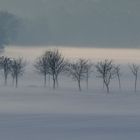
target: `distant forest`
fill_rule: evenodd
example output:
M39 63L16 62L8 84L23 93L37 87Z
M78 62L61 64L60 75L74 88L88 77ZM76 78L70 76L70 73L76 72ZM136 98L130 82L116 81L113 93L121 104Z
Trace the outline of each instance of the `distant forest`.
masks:
M22 25L18 31L18 35L15 40L10 43L17 45L52 45L75 46L79 46L102 47L140 47L140 27L139 29L140 21L140 11L139 4L140 6L140 1L136 0L104 0L43 0L26 0L22 1L16 0L0 0L0 6L1 10L7 11L12 14L22 19Z

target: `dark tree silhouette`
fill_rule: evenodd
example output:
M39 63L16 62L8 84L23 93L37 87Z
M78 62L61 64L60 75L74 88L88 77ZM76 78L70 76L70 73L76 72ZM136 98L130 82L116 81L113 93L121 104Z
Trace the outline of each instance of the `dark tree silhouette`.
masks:
M109 85L111 80L115 75L114 64L113 66L112 60L107 60L106 58L106 60L98 62L96 65L97 73L98 71L98 77L103 79L103 83L105 84L107 91L108 94L109 92Z
M64 72L65 67L66 65L65 60L61 53L57 50L53 50L55 51L46 51L45 55L43 55L47 57L48 66L49 70L48 72L51 77L52 75L53 85L54 90L55 89L57 84L57 88L59 84L58 81L58 77L60 74L60 73Z
M26 62L22 59L24 58L17 58L19 59L14 59L12 60L11 69L11 74L12 76L15 81L15 85L16 89L18 86L18 82L19 76L22 76L24 72L25 69L24 69L26 65Z
M114 66L115 71L119 84L119 89L121 89L121 82L120 78L121 74L120 69L120 65L115 65L117 66Z
M134 86L134 90L136 93L137 86L137 82L138 74L140 66L136 64L132 64L130 65L129 66L131 71L134 76L135 80Z
M16 37L20 24L21 20L15 15L8 12L0 11L0 48L1 48L5 47L3 46L9 44L9 42L14 40Z
M3 71L4 77L4 82L6 86L7 84L7 79L10 72L11 66L11 59L7 57L2 56L1 58L0 56L0 67Z
M42 76L43 74L44 80L44 87L46 87L46 80L47 76L49 73L49 68L48 61L48 57L46 53L44 54L46 55L43 55L37 59L34 65L35 69L36 67L37 72L41 74Z
M92 71L92 66L93 66L91 62L87 60L85 67L86 71L86 86L88 91L88 88L89 78ZM86 60L85 59L85 61L86 61Z
M88 66L87 68L88 61L84 59L80 59L75 62L73 63L68 63L67 66L66 70L68 74L68 75L72 76L73 80L77 81L78 85L79 91L81 91L81 80L83 80L87 78L87 70Z

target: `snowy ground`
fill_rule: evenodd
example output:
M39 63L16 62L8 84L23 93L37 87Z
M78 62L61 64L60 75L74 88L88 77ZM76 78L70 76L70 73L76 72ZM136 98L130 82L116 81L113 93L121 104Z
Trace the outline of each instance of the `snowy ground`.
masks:
M0 140L133 140L140 140L140 86L139 88L140 80L139 78L138 82L138 89L137 93L133 93L133 83L132 76L129 72L128 68L124 67L121 78L122 78L122 88L121 92L118 88L118 84L116 80L112 81L110 94L106 94L106 91L102 89L102 84L101 80L97 79L95 73L90 77L90 81L89 90L87 91L85 87L85 82L82 83L83 87L83 92L78 92L76 83L71 81L71 79L64 76L60 76L60 86L58 90L53 90L49 87L44 88L42 87L43 83L41 77L32 70L27 69L25 75L20 79L19 84L19 88L16 89L12 86L11 81L8 81L8 87L3 87L3 81L1 76L0 91Z
M104 93L83 92L81 93L73 91L59 90L56 91L39 88L29 87L23 87L18 89L10 88L1 88L0 97L0 136L2 140L66 140L119 140L133 140L131 139L139 140L140 136L140 97L139 93L134 94L130 93L112 93L108 95Z

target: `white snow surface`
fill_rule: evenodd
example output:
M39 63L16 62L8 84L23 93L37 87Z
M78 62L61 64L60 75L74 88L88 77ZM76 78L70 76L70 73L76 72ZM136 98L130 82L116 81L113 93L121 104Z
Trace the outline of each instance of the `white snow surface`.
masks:
M11 79L8 82L8 86L6 87L3 86L3 77L0 77L0 140L133 140L140 140L140 79L138 79L138 84L137 93L134 93L134 83L133 78L130 72L126 66L122 68L123 70L121 78L122 86L121 90L118 89L118 82L115 80L113 80L110 86L110 93L108 94L102 88L102 81L97 78L95 73L91 75L89 83L89 90L87 91L85 87L85 82L82 82L82 92L79 92L77 88L77 83L72 81L69 77L64 76L60 76L60 81L58 89L54 90L47 84L47 88L43 88L43 84L42 77L36 73L31 66L27 66L25 75L19 79L19 86L17 89L12 86Z
M68 91L64 89L59 89L55 91L45 88L45 89L37 87L21 87L17 89L11 88L1 88L0 97L0 139L3 140L119 140L139 140L140 136L140 93L135 93L137 94L131 93L113 92L107 95L105 92L95 93L97 92L86 92Z

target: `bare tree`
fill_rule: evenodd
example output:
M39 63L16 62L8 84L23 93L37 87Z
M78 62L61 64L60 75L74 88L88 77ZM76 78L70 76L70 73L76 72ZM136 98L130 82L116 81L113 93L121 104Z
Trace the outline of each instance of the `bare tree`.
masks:
M87 63L88 61L84 59L81 59L77 60L77 61L73 63L69 63L67 66L66 70L69 75L72 76L73 80L77 81L78 85L79 91L81 91L81 80L85 79L86 77L87 79L87 74L86 76L87 72Z
M91 63L88 61L87 61L85 66L86 74L86 86L88 90L88 88L89 78L92 71L92 63Z
M12 60L11 69L11 74L16 83L15 84L16 89L18 86L18 82L19 76L23 75L25 66L26 66L26 62L22 59L24 58L17 58L19 59L14 59Z
M2 56L1 58L0 56L0 66L3 71L4 75L4 82L6 86L7 84L7 79L10 72L11 66L11 59L7 57Z
M134 76L135 80L135 81L134 87L135 85L134 90L136 92L137 85L137 81L139 69L140 68L139 65L135 64L130 64L132 65L129 65L131 71Z
M96 65L96 68L99 75L98 76L98 77L103 79L103 83L105 84L107 91L108 94L109 92L109 85L111 80L114 76L115 75L114 66L112 62L112 60L107 60L106 58L106 60L98 62Z
M119 84L119 89L121 89L121 82L120 78L121 74L120 69L120 65L115 65L117 66L114 66L115 71Z
M45 55L47 58L48 66L49 70L48 72L52 77L53 83L53 87L55 90L56 86L57 84L57 88L59 84L58 81L58 76L61 75L59 74L63 72L66 65L65 60L61 53L57 50L52 50L54 51L46 51Z
M47 74L49 74L48 62L48 58L46 54L44 55L43 55L37 59L34 65L35 69L36 67L37 72L44 76L44 87L46 87L46 82Z

